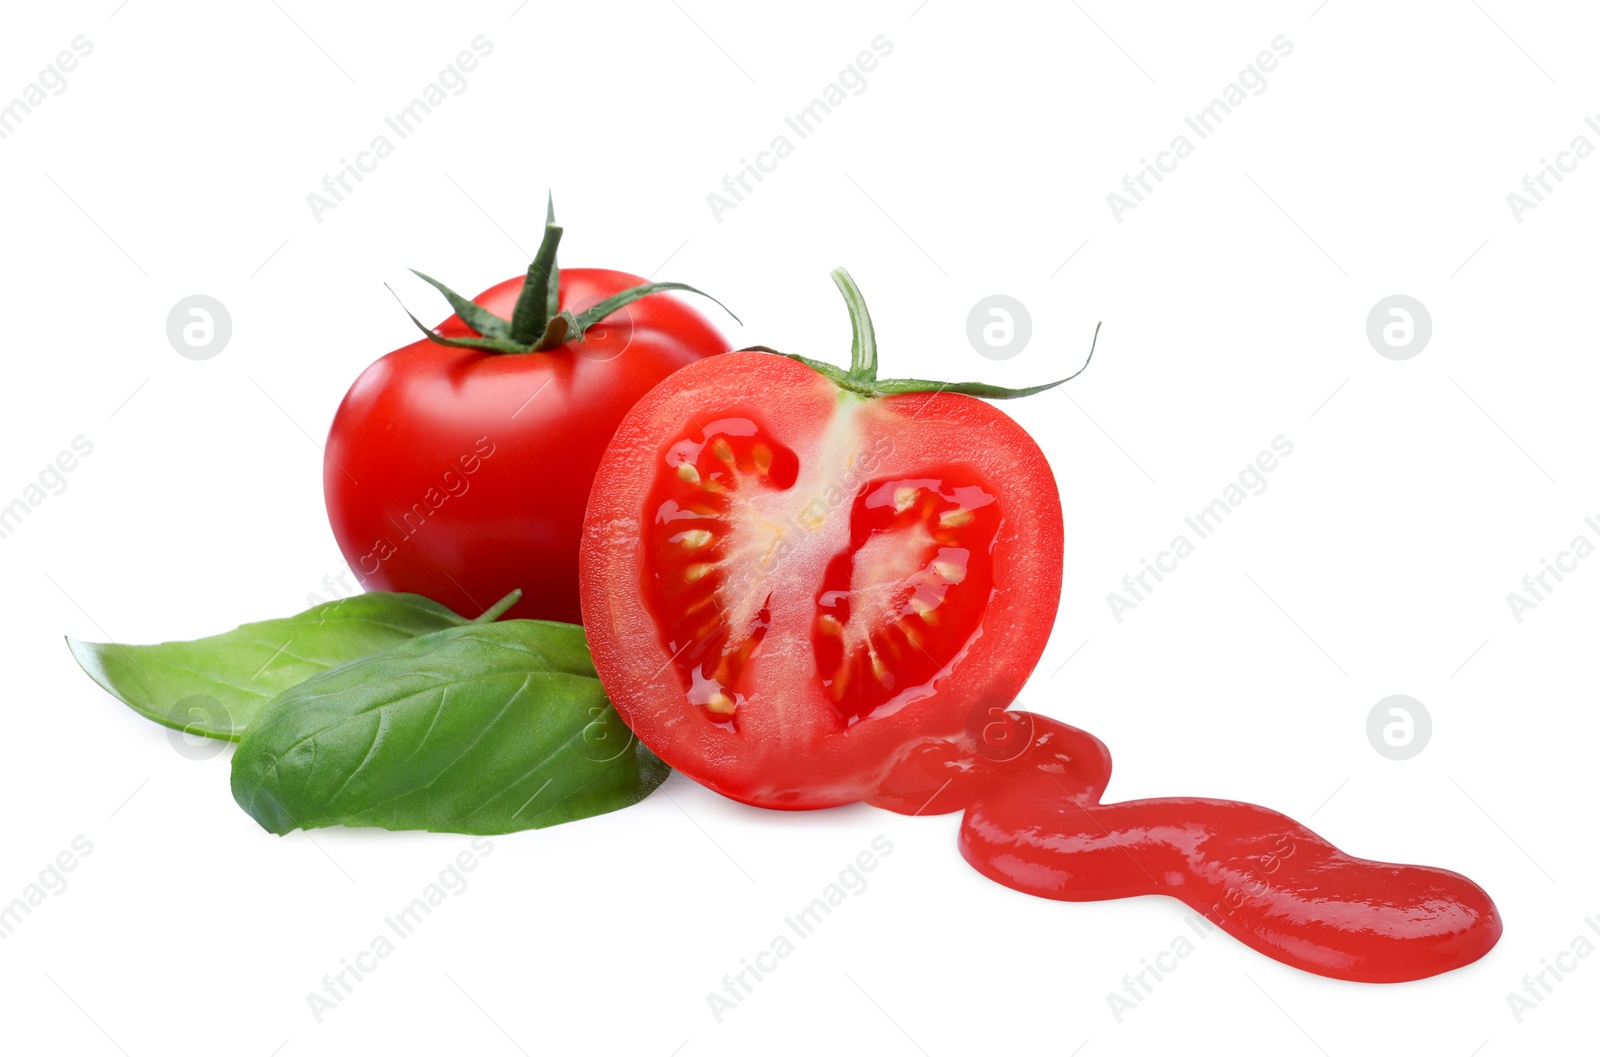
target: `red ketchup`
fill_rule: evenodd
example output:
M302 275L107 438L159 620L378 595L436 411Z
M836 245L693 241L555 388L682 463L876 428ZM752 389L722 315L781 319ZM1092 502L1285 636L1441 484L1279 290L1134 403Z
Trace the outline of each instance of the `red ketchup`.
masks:
M969 742L930 742L918 747L889 777L873 804L912 815L966 810L959 833L960 852L979 873L1016 890L1058 900L1089 901L1159 893L1177 898L1250 947L1285 964L1328 977L1365 982L1397 982L1425 978L1472 963L1490 950L1503 932L1498 910L1484 890L1461 874L1433 867L1386 863L1348 855L1297 821L1265 807L1228 800L1174 797L1101 804L1112 766L1106 745L1082 730L1037 714L994 710L993 720Z

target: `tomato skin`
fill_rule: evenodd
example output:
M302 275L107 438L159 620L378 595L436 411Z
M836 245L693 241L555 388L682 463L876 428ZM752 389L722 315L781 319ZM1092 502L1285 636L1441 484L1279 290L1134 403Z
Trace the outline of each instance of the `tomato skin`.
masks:
M543 352L494 354L421 340L376 360L353 384L334 417L326 448L323 488L332 529L346 561L367 589L417 592L464 613L479 613L515 588L525 593L507 617L579 621L577 554L585 504L597 464L618 423L637 399L672 372L692 362L729 350L727 342L700 313L667 294L655 294L628 306L589 330L582 341ZM560 306L577 310L647 280L618 271L567 268L560 273ZM508 319L525 281L519 277L492 287L473 300ZM446 336L470 336L472 331L454 314L437 329Z
M855 802L873 796L895 763L929 738L959 738L969 727L973 710L1014 699L1042 653L1059 603L1064 533L1059 498L1049 464L1032 439L1011 419L983 400L947 393L920 393L867 399L848 393L803 364L765 352L737 352L686 367L646 395L622 421L602 461L590 498L580 559L584 621L597 670L616 707L639 737L669 764L731 799L766 807L806 810ZM997 488L1005 519L990 551L993 581L981 626L926 694L900 707L854 721L842 719L822 687L809 632L824 571L822 559L850 545L849 499L830 505L800 546L813 556L769 569L754 590L771 594L770 630L749 661L751 694L730 725L690 703L657 619L641 597L644 578L657 572L643 540L651 491L662 470L663 451L686 423L701 423L738 408L755 408L774 442L800 454L802 478L819 464L843 477L845 459L876 452L872 464L856 476L867 484L958 462Z

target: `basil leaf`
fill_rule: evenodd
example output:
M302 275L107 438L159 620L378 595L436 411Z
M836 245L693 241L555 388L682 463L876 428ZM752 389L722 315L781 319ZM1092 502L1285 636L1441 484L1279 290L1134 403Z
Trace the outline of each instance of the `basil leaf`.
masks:
M320 604L294 617L245 624L229 632L197 640L145 645L125 645L67 640L71 652L88 675L119 700L158 723L193 734L237 741L261 708L281 692L322 671L421 635L469 623L445 606L416 594L373 592Z
M640 801L666 779L669 769L635 738L612 707L594 671L581 626L542 621L513 620L439 631L323 673L281 694L254 719L232 760L233 797L265 830L282 835L299 828L339 825L491 835L542 827L616 810Z

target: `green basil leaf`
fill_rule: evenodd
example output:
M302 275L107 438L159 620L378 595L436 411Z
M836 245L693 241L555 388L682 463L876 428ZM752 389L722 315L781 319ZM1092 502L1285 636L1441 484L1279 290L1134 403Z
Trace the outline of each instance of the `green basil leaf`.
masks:
M281 692L322 671L428 633L468 624L467 620L442 605L416 594L373 592L320 604L294 617L245 624L229 632L197 640L146 645L125 645L67 640L71 652L88 675L119 700L158 723L193 734L236 741L261 709Z
M264 828L274 833L334 825L492 835L552 825L616 810L646 798L666 777L669 769L635 738L612 707L596 675L580 626L543 621L512 620L439 631L323 673L281 694L258 715L245 734L231 764L234 799Z

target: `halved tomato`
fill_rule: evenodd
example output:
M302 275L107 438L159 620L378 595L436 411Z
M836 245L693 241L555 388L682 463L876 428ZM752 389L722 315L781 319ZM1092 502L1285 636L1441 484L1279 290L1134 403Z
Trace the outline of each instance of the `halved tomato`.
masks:
M600 464L586 514L579 566L584 622L600 677L628 725L666 762L726 796L760 806L800 809L837 805L872 797L888 770L922 741L961 735L975 706L1012 701L1044 649L1058 604L1064 530L1055 480L1040 448L1011 418L966 391L1013 396L1035 391L878 379L870 322L847 275L834 274L851 305L857 340L851 371L762 351L743 351L691 363L651 390L624 418Z

